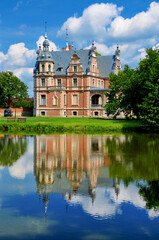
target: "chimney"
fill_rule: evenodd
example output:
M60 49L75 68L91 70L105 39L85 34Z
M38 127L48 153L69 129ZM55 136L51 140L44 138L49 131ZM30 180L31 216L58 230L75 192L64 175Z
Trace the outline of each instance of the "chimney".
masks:
M72 45L69 45L69 50L72 50Z

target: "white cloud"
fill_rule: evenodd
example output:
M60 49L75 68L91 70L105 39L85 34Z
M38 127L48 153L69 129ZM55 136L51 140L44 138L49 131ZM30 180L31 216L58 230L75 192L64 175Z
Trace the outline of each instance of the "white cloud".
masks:
M86 42L89 40L95 40L98 42L106 42L109 44L114 43L118 41L123 42L128 42L126 41L132 42L135 40L143 39L148 38L146 39L158 38L159 30L159 24L158 26L159 18L159 3L153 1L147 11L138 13L134 17L130 18L125 18L120 15L124 7L117 7L117 5L107 3L107 4L103 3L99 4L94 4L90 6L84 10L82 16L78 17L71 17L66 21L58 32L58 37L64 37L65 35L66 28L68 29L71 35L72 39L78 40L78 41L82 40Z
M29 50L29 49L25 47L25 43L17 43L19 44L14 44L9 47L7 55L6 54L7 60L7 64L11 66L24 66L26 67L31 64L34 60L35 62L35 50Z
M33 49L31 50L27 48L26 49L25 43L18 43L16 44L10 45L10 46L6 55L2 52L0 52L0 65L1 71L11 71L25 83L29 88L29 95L32 96L33 96L33 68L35 64L36 58L36 50Z
M122 17L122 13L123 7L119 7L114 4L104 3L91 5L83 11L82 15L78 17L74 16L67 19L62 26L57 35L59 37L65 38L66 27L67 28L71 39L72 39L79 49L80 48L84 47L90 43L90 41L95 40L98 52L105 55L114 54L117 42L120 46L121 52L121 62L123 65L128 64L132 67L136 67L139 60L145 58L145 51L141 51L141 49L145 49L154 45L158 46L159 38L159 24L158 26L159 18L159 2L152 2L147 10L147 11L140 12L135 15L131 18L126 18Z
M101 42L102 40L103 42L106 37L107 33L107 29L106 28L111 24L112 20L120 14L123 8L121 7L118 8L117 5L106 3L97 4L99 3L90 6L86 9L83 12L83 13L81 17L71 17L66 21L58 32L58 36L61 37L65 37L66 27L70 33L73 39L77 40L97 40Z
M159 18L159 3L153 1L150 5L149 9L145 12L141 12L135 15L134 17L125 19L121 16L116 17L112 22L109 31L109 35L112 37L126 39L126 40L131 39L129 40L136 39L149 38L152 36L156 36L159 32L159 24L158 26Z

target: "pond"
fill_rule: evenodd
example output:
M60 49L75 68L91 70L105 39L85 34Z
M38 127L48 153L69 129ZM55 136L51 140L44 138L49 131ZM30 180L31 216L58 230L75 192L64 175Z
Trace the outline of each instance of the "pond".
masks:
M159 135L129 134L124 134L110 135L71 135L23 136L9 135L11 136L0 135L0 239L89 239L155 239L159 239Z

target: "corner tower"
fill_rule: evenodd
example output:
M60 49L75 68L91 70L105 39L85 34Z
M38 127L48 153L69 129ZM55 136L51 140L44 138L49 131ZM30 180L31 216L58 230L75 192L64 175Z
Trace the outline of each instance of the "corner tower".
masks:
M39 115L39 106L43 106L45 108L47 101L47 93L48 89L51 84L52 79L54 74L54 63L52 55L50 51L49 50L49 42L47 38L47 35L45 35L45 40L43 41L42 48L40 44L39 47L39 48L36 53L37 53L37 57L34 72L34 100L35 98L34 105L34 116L35 116ZM44 115L45 115L45 111L46 110L42 111L40 115Z

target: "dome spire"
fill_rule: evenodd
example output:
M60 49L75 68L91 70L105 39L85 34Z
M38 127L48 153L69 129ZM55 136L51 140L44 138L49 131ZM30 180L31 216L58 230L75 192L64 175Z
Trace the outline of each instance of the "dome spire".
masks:
M69 49L68 40L68 29L66 27L66 51L70 50Z
M47 39L47 21L45 21L45 39Z
M49 42L47 36L47 23L45 20L45 39L43 43L43 51L45 51L45 52L49 51Z

